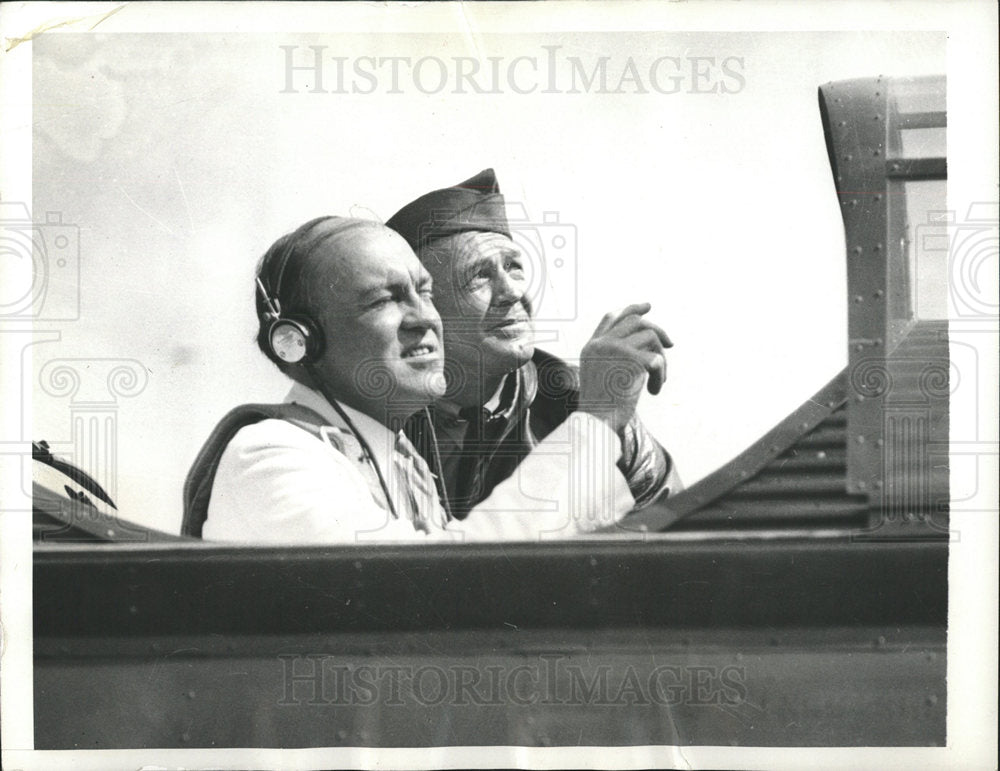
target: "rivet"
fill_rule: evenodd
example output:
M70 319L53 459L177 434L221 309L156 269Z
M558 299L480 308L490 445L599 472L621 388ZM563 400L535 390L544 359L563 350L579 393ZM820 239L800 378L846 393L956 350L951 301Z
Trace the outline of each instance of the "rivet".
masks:
M895 164L892 164L891 168L893 172L897 172L899 171L901 167L898 163L893 163Z
M598 561L595 557L591 556L589 559L589 564L591 567L595 567L598 565Z
M847 122L843 120L839 122L839 125L842 127L846 127L847 123Z
M865 490L867 487L866 483L863 481L858 481L857 486L858 490Z
M776 445L772 445L770 449L771 449L771 452L778 452L780 448Z
M856 442L859 444L864 444L865 442L865 437L862 435L860 435L856 437Z
M873 484L874 488L877 489L881 489L883 488L883 484L882 480L876 480Z
M861 295L857 295L853 298L855 303L859 303L863 302L863 298Z
M876 347L881 346L883 342L882 338L876 338L874 342L874 343Z
M855 346L855 350L860 352L864 350L864 348L863 344L858 344Z
M187 697L190 699L194 699L196 696L195 690L191 690L187 692Z
M880 289L881 290L877 290L874 294L875 298L880 299L884 297L884 291Z
M338 741L344 741L347 737L347 732L343 729L341 729L336 732L336 737Z
M855 254L860 255L863 253L863 247L859 246L855 246L853 250Z
M361 561L357 560L353 562L353 565L354 569L359 571L362 570L363 565Z
M819 459L824 459L827 457L825 451L818 451L815 456Z
M926 702L928 706L935 706L938 701L937 696L932 694L926 697Z
M875 642L876 646L881 647L886 645L887 641L884 636L881 635L877 637Z
M858 403L863 402L865 398L862 394L857 394L859 395L856 395L855 399Z
M137 606L133 605L130 605L128 610L131 615L133 615L137 614L138 610Z
M932 661L936 660L936 653L932 651L926 654L926 658L928 661Z
M884 439L880 438L876 440L876 445L880 447L884 446Z
M181 741L186 742L190 741L190 735L188 732L184 732L181 736Z
M875 245L874 250L874 251L879 252L882 250L882 245L883 244L879 243Z
M879 201L883 200L882 199L882 195L881 194L877 194L874 196L874 200Z
M745 479L749 476L749 472L745 470L741 470L740 473L740 477Z
M809 427L809 423L808 422L803 422L801 425L802 430L803 429L807 429Z

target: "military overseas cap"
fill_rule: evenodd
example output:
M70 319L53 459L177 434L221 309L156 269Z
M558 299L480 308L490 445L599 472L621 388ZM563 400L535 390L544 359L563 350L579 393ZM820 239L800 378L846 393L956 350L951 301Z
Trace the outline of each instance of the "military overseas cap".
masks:
M454 186L434 191L421 196L403 207L387 221L386 225L401 235L416 253L431 241L464 232L477 231L495 232L510 237L503 196L499 189L494 170L490 168Z

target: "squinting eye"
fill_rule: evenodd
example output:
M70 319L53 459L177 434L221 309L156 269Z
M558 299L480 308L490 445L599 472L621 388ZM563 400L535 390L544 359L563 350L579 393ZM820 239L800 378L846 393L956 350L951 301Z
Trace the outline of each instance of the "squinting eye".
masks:
M482 270L470 275L467 279L466 286L473 287L480 286L490 280L490 275L488 270Z

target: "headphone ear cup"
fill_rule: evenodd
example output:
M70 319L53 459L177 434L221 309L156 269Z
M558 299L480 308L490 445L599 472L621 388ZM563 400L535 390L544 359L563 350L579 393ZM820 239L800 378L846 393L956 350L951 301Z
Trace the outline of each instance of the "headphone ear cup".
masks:
M271 349L276 356L283 361L290 364L306 364L315 361L322 352L322 341L321 336L312 323L305 319L279 318L272 323L269 330L268 337Z

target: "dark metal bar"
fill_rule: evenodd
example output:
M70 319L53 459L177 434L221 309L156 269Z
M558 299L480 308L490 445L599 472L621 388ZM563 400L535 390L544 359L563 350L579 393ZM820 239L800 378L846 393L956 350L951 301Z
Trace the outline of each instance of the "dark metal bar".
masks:
M947 162L946 158L937 157L933 158L898 159L887 162L885 174L888 178L908 181L931 180L947 180Z
M167 634L276 634L503 628L575 628L589 630L627 626L749 627L913 623L944 625L947 605L947 543L897 543L860 545L845 536L779 542L721 539L696 542L597 540L536 544L365 546L329 548L161 547L43 547L36 549L34 569L35 637L144 636Z
M921 113L904 113L893 116L894 123L892 127L900 129L946 128L947 124L947 112L923 112Z

